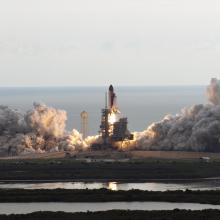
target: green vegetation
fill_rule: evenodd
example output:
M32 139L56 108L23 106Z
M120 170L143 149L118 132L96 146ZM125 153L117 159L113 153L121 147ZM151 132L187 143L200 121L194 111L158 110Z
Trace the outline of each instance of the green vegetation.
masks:
M186 220L190 219L197 220L220 220L220 210L210 210L196 211L176 210L173 211L115 211L99 212L75 213L53 212L38 212L30 214L24 215L10 215L8 216L4 215L0 215L0 220L40 220L38 219L45 220L74 220L74 219L81 220L110 220L114 219L121 220L174 220Z
M184 192L185 191L175 191L157 192L136 190L124 191L113 191L105 189L93 190L70 190L66 189L46 190L35 190L13 189L0 189L0 203L9 202L106 202L129 201L154 201L175 202L196 203L211 204L220 205L220 191L192 191L188 190Z
M7 161L3 160L0 161L0 180L40 180L49 180L53 181L60 180L112 180L116 181L119 180L126 180L133 181L155 179L186 179L216 177L220 177L220 161L215 161L208 163L200 162L196 160L185 161L183 160L153 160L126 162L117 162L113 163L101 162L88 163L84 162L78 162L72 159L51 159L49 160L11 160Z

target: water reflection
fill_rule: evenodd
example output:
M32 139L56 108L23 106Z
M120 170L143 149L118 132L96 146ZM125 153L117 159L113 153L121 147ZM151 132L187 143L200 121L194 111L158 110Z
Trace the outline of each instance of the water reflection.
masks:
M109 182L108 185L108 189L114 191L118 191L118 183L116 182Z
M59 188L64 189L99 189L104 188L112 190L112 191L123 190L127 191L128 190L135 189L153 191L164 191L171 190L169 191L180 190L187 190L185 189L194 190L220 190L220 180L205 180L207 181L193 182L170 183L147 182L137 183L112 182L61 182L39 183L0 183L0 188L5 188L12 189L16 188L23 189L55 189Z
M51 202L53 203L2 203L0 206L0 214L25 214L33 212L42 211L61 211L73 213L76 212L85 212L89 211L93 212L97 211L118 210L118 209L123 210L169 210L178 209L196 210L213 209L220 209L220 205L199 204L193 203L180 203L158 202L121 202L91 203L57 203Z

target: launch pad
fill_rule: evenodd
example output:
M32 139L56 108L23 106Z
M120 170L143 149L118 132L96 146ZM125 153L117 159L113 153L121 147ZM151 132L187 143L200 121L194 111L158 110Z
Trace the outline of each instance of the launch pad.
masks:
M95 150L107 149L111 148L114 149L117 143L123 143L124 141L133 140L133 134L131 134L127 127L128 121L126 117L121 117L121 113L117 105L116 101L117 97L114 91L114 89L112 85L110 85L109 89L108 94L106 93L105 103L105 107L101 111L101 121L100 130L99 132L102 138L102 143L92 145L92 149Z

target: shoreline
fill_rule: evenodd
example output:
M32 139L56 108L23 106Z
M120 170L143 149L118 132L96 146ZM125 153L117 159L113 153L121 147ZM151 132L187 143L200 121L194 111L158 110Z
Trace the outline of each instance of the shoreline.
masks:
M47 202L67 202L71 203L84 202L144 202L164 202L187 203L196 203L205 204L220 205L220 190L194 191L190 190L182 191L181 190L160 192L161 191L152 191L134 190L124 191L120 190L118 191L114 191L106 189L95 189L91 190L87 189L78 190L72 189L36 189L32 190L24 189L0 189L0 203L14 203Z

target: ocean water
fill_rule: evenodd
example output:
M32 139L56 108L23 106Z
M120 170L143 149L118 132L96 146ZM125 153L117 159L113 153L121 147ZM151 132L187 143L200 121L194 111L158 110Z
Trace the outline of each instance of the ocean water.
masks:
M6 105L19 110L23 113L32 108L34 102L44 103L49 106L65 110L68 115L66 130L71 130L75 128L80 131L80 113L84 110L89 113L89 134L93 135L98 133L101 114L101 108L103 108L105 104L105 93L108 88L106 87L24 87L2 87L0 90L0 105ZM115 87L115 91L117 96L117 102L122 115L128 117L128 126L130 131L141 131L145 129L153 122L160 121L166 114L176 114L180 112L182 108L191 106L195 104L202 104L207 103L206 96L206 90L205 86L165 86L149 87Z

